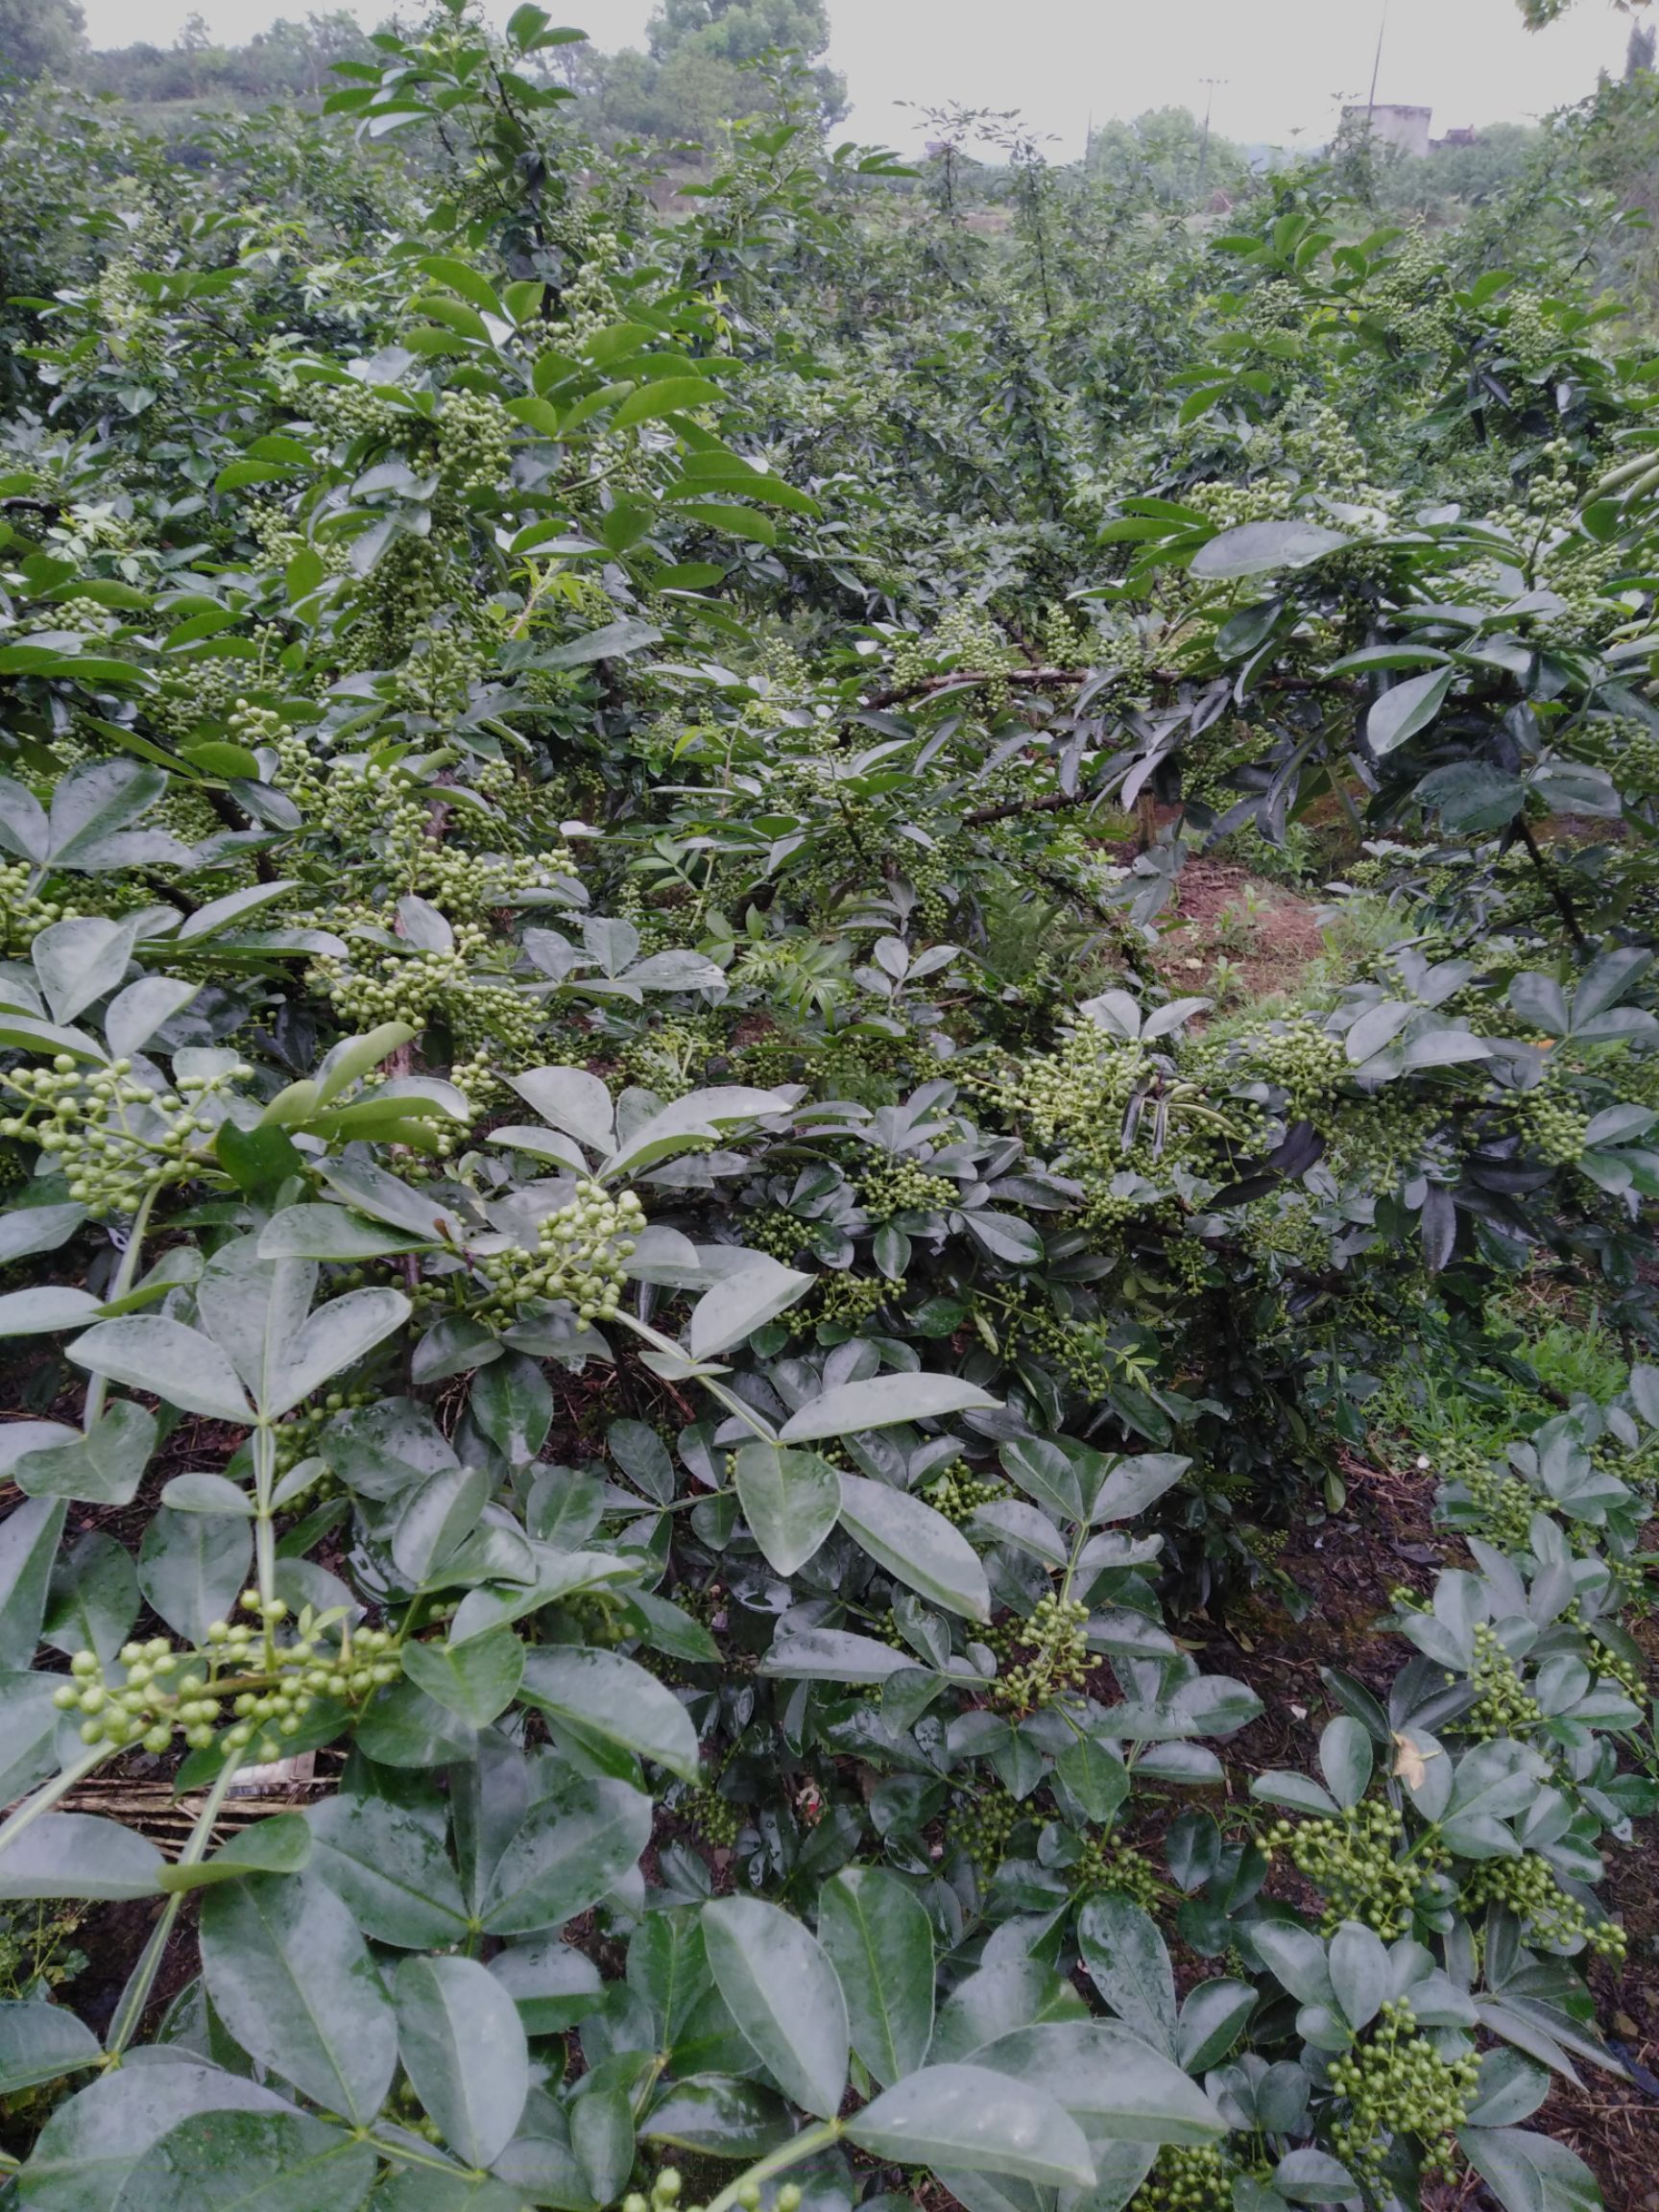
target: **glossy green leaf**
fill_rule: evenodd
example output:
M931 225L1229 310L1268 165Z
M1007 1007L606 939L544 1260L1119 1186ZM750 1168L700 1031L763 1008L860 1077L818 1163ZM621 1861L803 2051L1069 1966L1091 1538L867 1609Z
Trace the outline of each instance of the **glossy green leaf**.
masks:
M219 1849L194 1863L175 1863L162 1868L158 1885L167 1894L209 1887L257 1872L297 1873L310 1862L313 1836L301 1814L270 1815L234 1833Z
M64 1898L113 1900L158 1895L158 1878L163 1863L160 1853L145 1838L117 1821L82 1814L49 1813L36 1819L0 1848L0 1899Z
M1016 2030L976 2053L976 2062L1041 2086L1079 2121L1089 2132L1132 2141L1191 2145L1214 2143L1225 2132L1225 2123L1195 2082L1172 2060L1125 2029L1093 2020L1044 2023Z
M139 1551L138 1583L148 1603L177 1634L191 1644L203 1644L210 1623L229 1617L248 1577L254 1551L252 1530L247 1518L175 1511L162 1505L146 1527Z
M980 2065L948 2064L924 2067L883 2093L847 2124L848 2139L873 2155L908 2165L961 2166L1056 2186L1086 2188L1094 2180L1094 2168L1084 2134L1067 2111L1041 2088Z
M372 2187L378 2168L374 2149L338 2128L298 2112L208 2111L189 2116L170 2128L134 2164L115 2200L114 2212L356 2212Z
M252 1410L231 1364L218 1345L204 1334L160 1316L135 1315L100 1323L65 1348L68 1357L82 1366L128 1387L156 1394L183 1410L240 1425L252 1423Z
M1168 2056L1174 2054L1177 2016L1173 1975L1165 1942L1149 1914L1121 1893L1103 1893L1088 1899L1077 1914L1077 1938L1085 1969L1105 2005L1130 2031Z
M477 1729L487 1726L508 1708L517 1691L524 1662L524 1647L510 1628L501 1628L454 1647L441 1643L411 1642L402 1647L403 1671L432 1699Z
M743 1445L733 1456L733 1480L746 1522L769 1565L780 1575L793 1575L816 1553L835 1525L841 1510L840 1479L835 1469L816 1454L756 1442Z
M529 1934L559 1925L593 1904L634 1866L651 1838L651 1799L621 1781L572 1777L532 1807L504 1848L493 1871L480 1912L491 1934Z
M723 1999L754 2051L787 2096L806 2110L828 2120L837 2113L846 2083L850 2037L847 2008L835 1970L822 1946L800 1922L779 1908L754 1897L732 1896L709 1903L701 1911L709 1961Z
M131 2063L102 2076L54 2110L34 2146L22 2183L30 2212L114 2212L127 2180L153 2145L186 2118L202 2113L282 2113L285 2102L275 2093L234 2073L171 2054L165 2063Z
M840 1524L877 1561L911 1588L952 1612L982 1623L990 1620L990 1594L983 1565L965 1537L942 1515L916 1497L860 1476L841 1476Z
M843 1869L819 1893L818 1938L834 1968L846 2001L853 2047L878 2084L888 2086L923 2064L932 2035L935 1964L932 1929L924 1904L894 1875L876 1866Z
M816 1440L975 1409L995 1409L998 1402L982 1389L956 1377L920 1372L878 1376L869 1381L834 1385L793 1414L779 1433L785 1444Z
M394 1989L400 2056L415 2090L449 2146L472 2168L492 2164L517 2130L531 2080L525 2032L512 1996L482 1964L458 1957L404 1958L397 1971Z
M0 2095L12 2096L24 2089L100 2063L104 2054L96 2036L66 2008L57 2003L0 2001Z
M364 1934L378 1942L408 1950L441 1949L465 1939L468 1912L456 1871L444 1847L442 1834L413 1813L382 1797L338 1794L310 1809L305 1815L313 1836L311 1870L342 1898Z
M362 2125L378 2111L397 2062L396 2018L370 1954L347 1907L324 1882L307 1875L257 1875L209 1890L201 1908L200 1937L204 1977L216 2011L243 2048L324 2107Z
M581 1740L597 1738L663 1766L685 1779L696 1780L701 1770L696 1731L682 1702L641 1666L612 1651L577 1647L541 1647L525 1653L519 1695Z

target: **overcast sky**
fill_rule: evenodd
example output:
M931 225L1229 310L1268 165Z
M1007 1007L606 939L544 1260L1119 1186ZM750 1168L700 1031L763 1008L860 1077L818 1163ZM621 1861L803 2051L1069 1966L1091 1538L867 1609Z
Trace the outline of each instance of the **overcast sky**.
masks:
M1080 152L1089 123L1168 104L1202 110L1214 76L1215 129L1243 141L1323 140L1340 100L1365 97L1383 0L828 0L834 32L830 58L847 75L854 106L848 132L862 139L909 146L917 133L900 100L1020 108L1028 124L1054 135L1058 156ZM1537 35L1524 31L1513 0L1389 0L1378 99L1433 107L1434 128L1530 118L1592 90L1599 67L1621 68L1630 20L1603 0L1583 0L1565 20ZM283 12L293 17L342 0L83 0L95 43L170 42L194 5L220 37L244 38ZM639 41L653 0L562 0L553 18L581 25L605 49ZM391 0L354 0L354 12L371 24L390 12ZM495 20L505 20L514 0L485 0Z

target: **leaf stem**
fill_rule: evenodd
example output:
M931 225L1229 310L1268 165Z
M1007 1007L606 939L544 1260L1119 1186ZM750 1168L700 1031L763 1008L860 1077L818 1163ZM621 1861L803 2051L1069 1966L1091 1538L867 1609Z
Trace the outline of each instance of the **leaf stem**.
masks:
M157 1180L147 1187L133 1214L128 1238L107 1303L113 1304L126 1296L132 1286L151 1213L163 1185ZM89 1382L84 1406L82 1423L84 1431L90 1431L103 1413L108 1392L108 1378L94 1373Z
M706 1375L693 1377L709 1395L745 1424L758 1440L775 1446L778 1441L777 1433L738 1397ZM619 1310L614 1319L657 1350L682 1359L688 1358L683 1347L634 1316Z
M276 1448L274 1431L263 1419L254 1429L250 1442L254 1476L256 1584L263 1606L275 1599L276 1546L272 1502L276 1471ZM271 1664L272 1630L268 1620L262 1621L267 1648L267 1666Z
M705 2212L731 2212L746 2183L762 2181L805 2160L838 2141L843 2125L836 2119L808 2128L746 2170L710 2200Z
M106 2043L106 2067L116 2066L141 2021L187 1892L180 1889L170 1894L121 1997ZM227 1756L200 1812L194 1827L176 1863L181 1866L195 1865L204 1858L211 1842L214 1824L242 1761L233 1751Z

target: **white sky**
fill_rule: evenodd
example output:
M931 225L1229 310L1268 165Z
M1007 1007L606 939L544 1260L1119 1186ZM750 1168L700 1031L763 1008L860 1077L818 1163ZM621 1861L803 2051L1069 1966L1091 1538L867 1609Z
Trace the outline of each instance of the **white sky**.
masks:
M848 134L908 148L917 128L898 100L1020 108L1027 125L1054 134L1061 158L1080 151L1089 123L1172 104L1202 111L1208 76L1227 80L1214 89L1214 128L1241 141L1289 143L1298 130L1313 144L1328 136L1340 100L1366 97L1383 0L1027 0L1012 11L1000 0L828 0L833 27L832 60L846 72L854 105ZM1378 99L1433 107L1436 135L1450 126L1527 119L1591 91L1599 67L1621 68L1630 19L1603 0L1581 0L1566 19L1539 34L1523 30L1514 0L1390 0ZM293 18L343 0L84 0L93 41L110 45L143 39L169 45L194 5L217 36L241 40L284 12ZM554 0L552 18L580 24L603 49L639 41L653 0ZM390 12L390 0L347 0L370 25ZM485 0L492 16L504 21L514 0Z

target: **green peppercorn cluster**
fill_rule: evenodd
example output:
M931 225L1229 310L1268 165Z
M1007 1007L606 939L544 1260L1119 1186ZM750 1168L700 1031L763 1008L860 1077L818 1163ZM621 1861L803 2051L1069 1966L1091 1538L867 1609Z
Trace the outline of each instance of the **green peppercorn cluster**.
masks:
M408 419L375 389L353 378L338 382L316 382L307 388L306 403L313 421L321 427L329 429L342 438L351 439L394 423L402 424Z
M1266 1082L1284 1094L1286 1118L1316 1118L1350 1072L1345 1045L1310 1014L1243 1034L1228 1050L1236 1081L1241 1071L1254 1081Z
M1100 1403L1122 1377L1120 1359L1100 1330L1081 1318L1061 1319L1047 1304L1019 1307L1007 1316L1008 1331L1032 1355L1051 1364L1080 1397ZM1127 1202L1127 1214L1140 1212L1139 1202ZM984 1317L975 1313L976 1324Z
M1045 1145L1063 1142L1086 1164L1110 1175L1124 1164L1122 1130L1128 1100L1147 1073L1145 1053L1140 1045L1121 1042L1097 1025L1085 1023L1070 1029L1055 1055L1030 1055L984 1081L981 1088L1005 1114L1028 1123L1036 1140Z
M653 2181L649 2196L642 2192L631 2192L622 2200L620 2212L673 2212L682 2195L683 2181L678 2169L667 2167L660 2170ZM736 2200L743 2212L757 2212L763 2199L759 2182L746 2181L737 2186ZM786 2182L777 2192L775 2199L776 2212L799 2212L803 2198L800 2186ZM704 2212L702 2205L687 2205L684 2212Z
M1337 2155L1360 2176L1380 2181L1392 2137L1410 2136L1422 2147L1424 2175L1451 2176L1455 2166L1455 2136L1465 2122L1478 2086L1479 2065L1473 2056L1446 2058L1420 2031L1414 2012L1406 1999L1387 1999L1367 2038L1332 2063L1328 2080L1333 2093L1347 2105L1346 2116L1333 2123L1332 2141Z
M542 1219L534 1255L514 1247L479 1262L490 1293L483 1310L485 1317L509 1322L517 1310L533 1300L565 1300L576 1305L581 1321L614 1318L625 1281L624 1263L633 1253L645 1210L632 1190L613 1198L599 1183L579 1181L574 1198Z
M425 2111L413 2085L400 2069L387 2099L387 2109L399 2129L435 2145L442 2143L442 2130Z
M516 425L499 400L491 396L454 388L446 393L437 420L438 450L444 491L460 497L493 490L509 474L512 459L512 438Z
M1101 1832L1089 1835L1070 1877L1077 1894L1114 1893L1126 1896L1144 1910L1151 1911L1158 1903L1163 1892L1155 1867L1136 1849Z
M287 1610L277 1599L261 1606L256 1591L243 1593L242 1606L260 1612L267 1625L265 1651L255 1663L263 1680L236 1693L232 1701L233 1724L225 1734L227 1751L244 1751L258 1739L255 1758L269 1759L280 1756L280 1739L298 1734L305 1715L319 1695L354 1701L397 1679L401 1670L392 1634L385 1630L359 1629L330 1651L314 1635L302 1634L287 1646L275 1646L270 1631ZM230 1627L224 1642L234 1662L236 1627Z
M565 1621L575 1627L581 1642L588 1647L611 1647L627 1640L630 1631L620 1599L609 1590L575 1593L560 1602L560 1613Z
M1210 2146L1166 2146L1161 2148L1150 2173L1130 2200L1130 2212L1231 2212L1236 2166L1225 2152Z
M1476 1863L1461 1880L1458 1910L1471 1918L1494 1904L1505 1908L1523 1921L1531 1939L1546 1948L1573 1952L1586 1947L1598 1956L1622 1961L1627 1952L1626 1931L1614 1921L1593 1919L1584 1907L1562 1887L1548 1860L1533 1852L1514 1858L1497 1858Z
M955 1525L965 1524L979 1507L1006 1495L1006 1485L997 1481L975 1479L959 1464L941 1475L926 1491L926 1502L936 1511Z
M439 844L424 833L410 857L406 884L449 913L475 914L499 905L525 891L551 889L575 878L576 866L566 848L558 845L534 854L510 855L493 852L470 854L449 844Z
M1009 1620L992 1632L993 1646L1009 1654L1020 1649L1025 1656L999 1674L990 1690L990 1702L1002 1712L1028 1713L1086 1685L1090 1662L1087 1645L1088 1606L1079 1599L1059 1597L1051 1592L1040 1599L1027 1620Z
M1522 1478L1489 1462L1471 1447L1441 1446L1440 1455L1446 1479L1437 1497L1437 1507L1462 1527L1473 1521L1495 1545L1506 1551L1524 1551L1529 1546L1531 1522L1544 1502Z
M885 1222L903 1213L930 1214L955 1206L961 1197L958 1185L950 1178L930 1174L914 1160L902 1160L874 1166L859 1185L859 1203L873 1221Z
M111 1674L94 1651L83 1648L70 1658L70 1678L54 1695L59 1710L82 1712L81 1737L89 1746L103 1743L118 1749L136 1744L156 1755L170 1748L176 1729L191 1750L208 1747L227 1704L235 1718L222 1740L227 1751L243 1751L260 1735L259 1757L277 1758L282 1737L293 1737L317 1695L354 1699L397 1677L400 1668L389 1632L361 1629L328 1648L314 1631L308 1610L293 1642L278 1646L275 1633L289 1612L282 1599L264 1600L251 1588L239 1601L257 1623L216 1621L207 1626L204 1649L176 1648L164 1638L126 1644L118 1655L119 1674Z
M741 1241L747 1249L757 1251L789 1263L798 1256L805 1239L806 1226L798 1216L781 1209L767 1208L741 1216Z
M276 1474L285 1474L317 1452L323 1431L335 1413L377 1403L379 1393L371 1389L331 1391L291 1414L276 1426L272 1435ZM344 1272L336 1285L341 1289L356 1286Z
M1476 1702L1458 1723L1465 1732L1483 1740L1521 1734L1540 1724L1544 1717L1540 1706L1525 1688L1515 1664L1491 1623L1478 1623L1472 1633L1475 1655L1470 1679L1477 1693Z
M156 1755L168 1751L177 1726L192 1748L211 1743L221 1703L208 1695L208 1677L195 1671L179 1672L187 1655L177 1652L165 1637L124 1645L119 1653L120 1675L112 1680L95 1651L81 1649L70 1659L70 1681L55 1691L54 1701L59 1710L84 1714L79 1732L84 1743L123 1748L135 1743Z
M227 720L227 732L231 740L253 751L266 746L276 750L286 742L293 743L290 726L276 710L252 705L246 697L238 696Z
M729 1848L735 1843L741 1827L741 1817L737 1809L712 1786L705 1784L688 1791L678 1809L703 1842L710 1848Z
M1592 1117L1580 1111L1574 1097L1548 1080L1521 1096L1515 1112L1529 1146L1544 1164L1553 1166L1575 1166L1585 1153L1587 1134Z
M482 676L488 656L482 639L453 622L444 627L433 626L413 637L397 673L397 691L399 702L412 710L434 717L452 716L465 709L474 683Z
M1016 1800L1004 1790L993 1788L973 1798L958 1798L952 1808L950 1824L950 1839L967 1853L981 1877L988 1879L1001 1863L1020 1815Z
M814 1305L816 1320L855 1332L861 1330L889 1299L902 1295L904 1281L894 1283L880 1277L863 1277L845 1272L827 1272L819 1280Z
M350 671L392 668L407 654L412 640L427 631L445 601L445 583L453 581L446 572L443 548L431 539L403 534L396 539L375 565L369 587L360 591L358 612L345 642L344 660Z
M1003 675L1020 659L993 618L981 607L962 599L945 610L929 636L906 635L898 641L892 657L892 684L900 687L920 682L943 668ZM999 681L988 685L982 693L983 710L989 720L1006 711L1009 696L1007 683Z
M183 1182L202 1169L205 1139L218 1128L218 1118L201 1109L234 1080L250 1077L252 1069L239 1062L218 1076L180 1076L174 1088L158 1088L134 1072L132 1061L124 1058L95 1070L68 1054L59 1054L49 1068L16 1070L0 1076L0 1081L22 1097L24 1112L0 1118L0 1136L32 1142L66 1177L69 1197L85 1206L93 1219L133 1213L148 1189Z
M369 1026L398 1020L423 1028L437 1008L471 988L470 964L484 955L490 946L487 932L478 926L462 923L455 930L451 950L413 949L405 954L388 953L369 965L322 956L313 965L310 979L334 1004L343 1021Z
M1326 1901L1322 1925L1329 1934L1347 1919L1359 1920L1384 1937L1392 1940L1409 1933L1424 1882L1450 1863L1438 1846L1423 1844L1412 1859L1406 1860L1407 1837L1403 1814L1385 1801L1365 1801L1332 1817L1275 1821L1261 1840L1269 1864L1282 1851Z
M37 932L55 923L78 914L83 910L60 900L42 896L36 882L36 871L25 862L0 865L0 950L9 955L26 953Z
M650 1031L628 1042L618 1055L619 1068L631 1082L648 1089L668 1104L698 1086L699 1072L720 1046L715 1024L703 1018L659 1020Z

